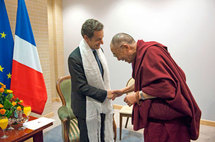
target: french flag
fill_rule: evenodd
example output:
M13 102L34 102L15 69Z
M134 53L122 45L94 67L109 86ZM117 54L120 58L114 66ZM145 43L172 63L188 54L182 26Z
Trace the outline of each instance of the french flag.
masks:
M47 100L47 93L43 75L41 66L36 45L33 34L25 2L24 0L18 0L17 16L16 21L16 25L14 45L14 50L12 67L11 90L13 90L15 98L17 97L22 100L23 100L24 104L24 105L28 105L31 106L33 112L40 114L42 114L43 111Z

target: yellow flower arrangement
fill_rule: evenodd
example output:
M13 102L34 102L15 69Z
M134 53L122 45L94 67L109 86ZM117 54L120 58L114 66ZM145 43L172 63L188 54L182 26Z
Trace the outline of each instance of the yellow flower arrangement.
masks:
M7 87L2 83L0 81L0 117L3 116L9 117L8 118L12 116L16 110L20 111L23 110L24 105L23 107L22 103L23 101L18 98L15 99L13 93L13 91L5 88Z

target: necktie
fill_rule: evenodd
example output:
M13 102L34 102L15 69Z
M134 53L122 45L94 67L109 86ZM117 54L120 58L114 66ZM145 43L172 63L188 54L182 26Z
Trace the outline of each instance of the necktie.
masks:
M102 65L100 61L97 53L96 50L93 50L93 53L97 62L98 65L102 76L103 76L103 69Z

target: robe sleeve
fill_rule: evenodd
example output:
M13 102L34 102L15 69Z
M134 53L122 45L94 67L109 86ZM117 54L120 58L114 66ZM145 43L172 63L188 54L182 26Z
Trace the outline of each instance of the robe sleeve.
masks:
M141 72L142 72L144 79L143 77L142 91L152 96L153 96L164 99L172 99L175 97L176 91L176 83L170 74L172 74L170 68L169 70L169 66L165 63L165 59L163 58L160 50L156 47L152 47L148 49L141 66L142 68Z

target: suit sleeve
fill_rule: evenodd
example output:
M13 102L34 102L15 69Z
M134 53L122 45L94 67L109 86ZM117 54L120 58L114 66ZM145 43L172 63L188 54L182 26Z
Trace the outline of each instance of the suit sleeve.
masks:
M71 87L79 92L77 93L84 96L86 96L90 97L100 102L104 102L104 99L105 101L107 95L107 91L105 90L99 89L95 87L89 85L86 78L83 67L82 62L75 59L71 57L69 57L68 62L69 66L69 70L72 78L72 84L76 84Z

